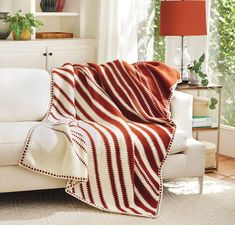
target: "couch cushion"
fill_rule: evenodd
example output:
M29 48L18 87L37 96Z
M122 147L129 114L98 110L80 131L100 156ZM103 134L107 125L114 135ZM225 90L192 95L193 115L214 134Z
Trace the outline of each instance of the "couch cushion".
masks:
M22 153L26 139L31 129L32 128L40 122L0 122L0 166L7 166L18 165L18 163ZM187 146L186 141L186 136L184 131L177 129L176 130L175 138L174 140L171 147L170 154L175 154L181 152L185 150Z
M31 128L39 123L37 122L0 122L0 166L13 165L17 165L23 150L25 142Z
M174 154L184 151L187 147L187 137L184 131L180 130L181 129L176 129L175 137L172 144L170 152L170 154Z
M0 68L0 121L2 122L9 121L13 122L24 121L40 121L46 114L49 107L50 99L50 76L48 72L43 70L37 69L4 68Z

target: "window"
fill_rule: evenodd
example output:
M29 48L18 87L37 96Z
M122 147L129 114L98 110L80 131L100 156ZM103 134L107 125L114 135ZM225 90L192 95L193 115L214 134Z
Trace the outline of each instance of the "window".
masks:
M216 83L223 85L222 106L222 124L231 126L235 127L235 0L211 0L210 21L209 48L209 73Z
M155 17L154 20L154 50L153 59L156 60L164 62L165 60L165 37L159 35L160 31L160 6L161 0L154 0Z
M164 62L165 60L165 38L160 36L159 34L160 26L159 19L160 21L160 4L161 0L138 0L138 52L139 60L155 60Z

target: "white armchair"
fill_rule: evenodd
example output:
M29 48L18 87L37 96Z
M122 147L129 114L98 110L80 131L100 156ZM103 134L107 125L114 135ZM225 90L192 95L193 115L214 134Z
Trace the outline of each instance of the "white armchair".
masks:
M193 97L190 95L183 92L175 91L173 95L171 105L171 109L172 117L177 126L177 130L183 130L186 136L186 145L184 149L176 154L170 154L163 167L163 178L167 178L188 177L198 177L199 181L200 193L202 193L203 183L203 177L205 170L205 149L204 145L193 138L192 133L192 105ZM177 141L177 136L174 140Z

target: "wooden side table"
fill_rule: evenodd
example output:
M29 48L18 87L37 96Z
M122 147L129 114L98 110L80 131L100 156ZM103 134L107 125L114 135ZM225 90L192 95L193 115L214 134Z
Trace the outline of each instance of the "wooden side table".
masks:
M210 91L215 89L219 89L218 97L219 97L217 108L218 111L217 116L217 123L212 125L211 127L204 127L196 128L192 128L193 132L196 132L196 139L198 139L198 134L199 132L208 131L217 131L216 148L216 167L214 168L210 168L206 169L206 171L210 171L214 170L218 171L218 160L220 144L220 131L221 113L221 91L222 87L221 85L209 84L208 86L196 85L192 85L181 83L183 84L178 84L176 89L179 91L189 92L195 91L197 92L197 96L200 96L200 91Z

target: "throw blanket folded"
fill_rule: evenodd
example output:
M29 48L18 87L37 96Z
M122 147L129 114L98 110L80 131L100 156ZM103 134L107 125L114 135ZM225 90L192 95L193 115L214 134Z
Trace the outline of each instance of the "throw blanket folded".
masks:
M159 62L141 62L131 65L122 61L116 61L101 65L92 64L85 65L76 65L66 64L61 68L53 69L52 74L52 96L50 108L44 121L32 129L29 135L19 165L37 172L62 179L67 179L66 192L79 199L93 206L107 211L144 216L151 217L157 216L162 195L162 187L161 168L168 154L174 136L175 126L170 117L169 104L172 91L179 78L179 74L174 70Z

